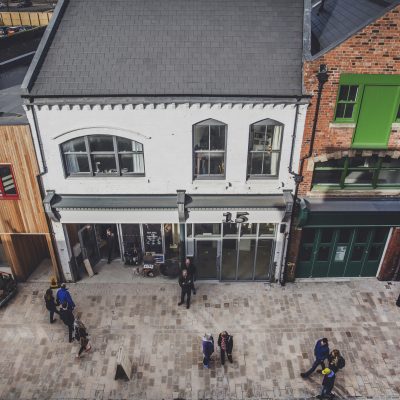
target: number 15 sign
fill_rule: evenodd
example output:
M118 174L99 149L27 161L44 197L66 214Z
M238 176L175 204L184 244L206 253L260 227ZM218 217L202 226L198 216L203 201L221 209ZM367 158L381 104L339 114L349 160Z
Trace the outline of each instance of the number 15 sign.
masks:
M249 213L247 212L237 212L236 215L235 219L232 219L232 213L230 212L226 212L222 215L226 218L222 221L225 223L244 223L248 221L247 215L249 215Z

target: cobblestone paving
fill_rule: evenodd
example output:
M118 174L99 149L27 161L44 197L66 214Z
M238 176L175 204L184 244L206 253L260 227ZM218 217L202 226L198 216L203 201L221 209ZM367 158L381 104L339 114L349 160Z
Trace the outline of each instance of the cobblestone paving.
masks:
M59 320L51 326L42 299L45 284L34 283L21 285L18 295L7 307L0 310L0 399L119 399L170 400L178 397L186 400L209 399L280 399L311 398L320 392L321 375L315 374L305 381L298 374L311 365L315 340L326 335L334 348L339 348L346 359L346 367L338 374L335 391L339 398L400 399L399 347L400 309L394 305L400 286L367 279L348 282L324 283L313 282L290 284L283 288L260 283L219 284L198 283L198 291L189 310L178 306L179 287L172 281L153 281L125 284L70 284L70 290L91 336L94 351L79 360L75 359L79 344L67 344L67 329ZM202 368L201 337L205 332L212 332L215 336L224 328L234 336L234 363L222 367L216 353L210 371ZM114 380L116 354L120 345L124 346L134 364L132 380L128 382Z

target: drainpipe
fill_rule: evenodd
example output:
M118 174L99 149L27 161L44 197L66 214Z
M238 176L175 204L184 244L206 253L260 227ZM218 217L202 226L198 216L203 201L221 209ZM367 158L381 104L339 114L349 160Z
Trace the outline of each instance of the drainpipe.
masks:
M328 73L326 64L320 64L319 71L317 74L318 84L318 88L316 105L311 136L308 152L300 160L299 174L298 174L291 170L292 165L289 166L289 173L294 176L295 186L295 191L293 201L293 206L290 219L289 231L289 236L286 249L285 261L280 273L279 280L280 284L284 286L286 282L286 274L288 263L288 253L290 249L292 240L292 234L291 234L296 207L298 200L298 194L300 183L304 180L303 171L305 161L312 156L318 120L320 106L324 85L328 80Z
M41 194L42 202L46 194L43 183L42 178L48 171L47 166L44 155L43 146L42 142L37 118L36 113L34 109L34 104L27 105L27 110L31 110L34 127L39 149L41 162L42 170L36 177L39 188ZM61 281L65 282L65 278L61 267L61 263L59 254L58 249L55 238L55 233L51 222L46 212L45 211L45 216L50 235L51 240L57 264L57 276L56 277L59 282ZM33 145L34 143L32 129L30 129Z

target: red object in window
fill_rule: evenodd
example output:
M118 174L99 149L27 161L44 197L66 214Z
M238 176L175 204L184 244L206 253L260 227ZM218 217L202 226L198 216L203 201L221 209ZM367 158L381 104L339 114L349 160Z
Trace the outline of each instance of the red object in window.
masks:
M15 199L19 199L18 191L13 172L11 165L0 164L0 200Z

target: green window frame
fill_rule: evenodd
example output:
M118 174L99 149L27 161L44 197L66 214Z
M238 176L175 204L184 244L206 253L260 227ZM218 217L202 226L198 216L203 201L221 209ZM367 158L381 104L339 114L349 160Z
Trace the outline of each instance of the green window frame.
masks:
M356 123L358 119L358 116L362 102L365 86L374 85L400 86L400 75L368 74L341 74L337 94L334 118L334 123ZM350 96L350 90L346 91L346 87L356 86L358 87L356 96ZM393 121L400 122L400 104L399 109ZM352 108L351 116L345 118L347 107ZM350 115L348 111L346 115Z
M398 106L396 118L396 122L400 122L400 103Z
M337 160L329 160L326 162L320 162L315 164L313 178L312 189L320 190L343 189L371 189L400 188L400 159L395 159L388 156L384 157L379 157L375 155L366 157L357 154L356 157L347 157Z

